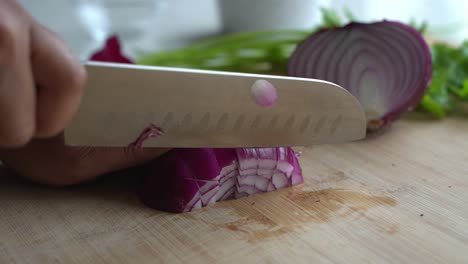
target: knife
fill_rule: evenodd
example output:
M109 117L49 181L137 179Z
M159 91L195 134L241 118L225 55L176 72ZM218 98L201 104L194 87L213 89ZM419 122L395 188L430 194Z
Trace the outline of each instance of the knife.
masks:
M364 138L366 133L366 118L362 107L356 98L346 90L336 84L322 80L280 76L190 69L101 62L85 62L88 78L79 109L65 131L65 144L71 146L90 146L123 147L129 146L137 140L148 127L157 127L159 133L143 142L142 147L184 148L205 147L217 148L226 147L252 147L305 146L353 141ZM276 87L277 99L275 104L269 107L263 107L257 104L251 93L252 85L258 80L262 80Z

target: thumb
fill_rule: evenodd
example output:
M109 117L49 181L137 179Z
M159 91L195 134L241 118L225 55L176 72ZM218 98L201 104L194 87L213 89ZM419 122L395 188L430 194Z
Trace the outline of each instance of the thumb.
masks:
M11 150L7 149L0 149L0 159L10 168L20 175L33 181L50 185L61 186L71 185L91 180L105 174L140 165L158 157L170 149L154 148L145 148L139 149L116 147L94 148L96 147L70 147L64 145L63 133L58 136L52 138L32 140L26 147Z
M141 165L166 153L170 149L154 148L144 148L138 149L114 147L81 147L77 148L70 148L69 151L74 160L77 162L77 166L76 170L81 172L77 179L71 179L71 184L94 178L100 175L128 168Z

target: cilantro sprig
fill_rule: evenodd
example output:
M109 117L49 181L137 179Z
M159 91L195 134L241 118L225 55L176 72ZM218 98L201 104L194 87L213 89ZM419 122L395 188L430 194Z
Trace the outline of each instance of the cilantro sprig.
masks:
M442 118L453 113L457 112L459 103L468 101L468 41L464 41L461 45L457 47L444 43L435 43L431 45L431 52L433 63L432 81L427 92L418 106L417 110L430 113L437 118Z

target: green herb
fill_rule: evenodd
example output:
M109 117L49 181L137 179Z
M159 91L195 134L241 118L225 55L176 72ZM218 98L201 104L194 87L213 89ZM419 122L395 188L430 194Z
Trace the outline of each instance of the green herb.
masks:
M417 110L427 112L432 114L438 118L442 118L450 114L457 112L457 103L461 101L468 101L468 42L464 42L460 47L454 47L444 43L436 43L431 45L431 51L433 63L432 81L428 90L417 109Z
M308 31L279 30L275 31L253 32L232 34L211 39L209 39L188 47L172 51L160 52L152 54L146 54L137 60L138 64L203 69L212 70L233 71L255 73L278 73L282 74L286 71L288 58L297 44L307 37L311 33Z
M418 22L413 19L412 18L408 24L422 34L425 34L427 30L428 26L428 23L425 21L420 22L420 24L418 24Z
M322 8L322 23L311 30L278 30L234 33L205 40L187 47L171 51L157 52L149 54L143 54L137 59L137 63L145 65L152 65L201 69L211 70L234 71L238 72L272 74L285 74L287 69L288 60L295 47L307 37L318 30L325 28L342 26L345 22L341 20L337 13L329 9ZM351 13L349 11L346 16L351 17Z

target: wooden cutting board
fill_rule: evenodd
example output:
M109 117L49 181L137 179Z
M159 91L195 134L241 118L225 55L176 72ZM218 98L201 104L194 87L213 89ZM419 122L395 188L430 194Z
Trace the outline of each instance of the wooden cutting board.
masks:
M304 170L305 182L302 186L221 203L188 214L169 214L146 208L139 202L133 191L134 181L132 176L104 180L84 186L62 189L39 187L19 181L3 172L0 185L0 263L263 263L468 263L468 118L455 118L442 121L427 121L411 117L398 122L387 133L355 143L320 146L304 150L300 159Z

